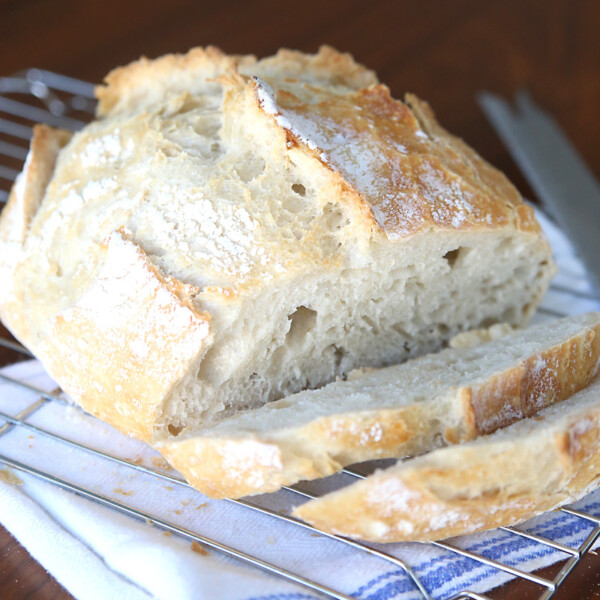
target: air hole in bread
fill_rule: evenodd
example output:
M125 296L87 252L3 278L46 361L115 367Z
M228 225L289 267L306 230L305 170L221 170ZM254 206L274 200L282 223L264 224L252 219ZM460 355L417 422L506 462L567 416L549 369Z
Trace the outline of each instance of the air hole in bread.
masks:
M290 328L286 336L286 345L289 347L296 347L302 344L303 341L307 334L315 327L317 315L317 312L305 306L299 306L293 313L288 316L290 322Z
M503 312L501 318L500 316L499 322L511 323L515 322L517 318L519 313L515 307L510 307Z
M168 428L169 433L173 436L178 436L184 428L181 426L177 426L170 424L169 423Z
M270 390L270 384L263 375L253 372L248 378L247 382L248 396L246 402L248 409L259 405L258 399L268 394Z
M446 252L443 257L447 262L450 268L452 268L458 258L461 251L460 247L453 250Z
M528 265L519 265L515 270L515 277L520 278L525 278L526 275L528 271Z
M334 232L339 230L350 222L346 219L343 213L339 207L334 205L331 203L327 203L324 209L326 227L327 227L329 231Z
M181 152L175 145L171 145L171 146L165 144L165 145L161 150L163 154L167 157L172 158L174 158L181 154Z
M52 265L53 270L56 277L61 277L62 275L62 270L61 266L57 263L53 262Z
M266 165L265 160L260 155L250 152L246 152L240 159L235 166L235 170L241 181L247 183L255 179L264 172Z
M295 195L291 195L282 199L281 203L281 207L286 211L293 214L299 213L306 209L306 202Z
M495 324L499 322L499 319L491 317L484 319L481 323L481 328L485 329L490 327Z
M274 349L271 356L270 364L268 368L268 373L277 373L281 372L283 363L288 353L285 344L284 346L280 346Z
M332 235L321 237L322 254L324 258L332 255L341 247L342 243L335 235L331 234Z
M437 325L436 329L440 336L448 337L449 333L450 333L450 329L446 324L442 323L441 323Z
M305 186L300 183L294 183L291 187L292 191L301 196L303 198L306 194L306 190Z
M334 362L336 370L337 371L339 371L343 360L347 353L345 349L346 348L335 346L337 345L333 345L334 351L334 356L335 360Z

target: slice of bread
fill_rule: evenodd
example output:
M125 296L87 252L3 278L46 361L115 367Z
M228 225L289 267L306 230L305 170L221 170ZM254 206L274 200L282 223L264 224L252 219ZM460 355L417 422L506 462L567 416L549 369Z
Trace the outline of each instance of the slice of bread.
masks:
M378 542L416 541L435 540L518 523L538 514L575 501L598 486L600 475L600 377L596 377L588 387L560 404L544 409L536 417L525 419L495 433L461 445L438 449L426 455L407 460L356 483L294 509L295 515L324 530L346 536Z
M352 463L379 458L400 457L422 453L441 445L457 443L488 433L563 400L587 385L598 369L600 358L600 313L589 313L566 318L515 332L474 347L449 349L388 368L353 372L346 381L338 381L317 390L301 392L257 409L239 413L210 428L182 432L178 437L160 442L155 446L197 489L212 497L235 497L272 491L300 480L327 476Z
M328 47L313 55L284 51L268 59L228 56L211 47L139 62L114 71L98 90L100 117L66 142L64 134L37 128L29 158L0 220L0 314L7 327L41 360L50 374L83 408L139 439L158 440L304 389L321 386L359 366L383 367L440 348L456 333L502 321L521 326L536 309L553 273L550 249L531 211L511 184L465 144L439 127L429 106L412 96L397 102L372 72Z

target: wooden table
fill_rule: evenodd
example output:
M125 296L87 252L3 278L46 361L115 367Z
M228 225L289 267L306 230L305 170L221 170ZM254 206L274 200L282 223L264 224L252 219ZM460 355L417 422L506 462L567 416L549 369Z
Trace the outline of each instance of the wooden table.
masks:
M271 54L282 46L314 52L323 42L353 53L356 58L375 70L397 98L409 90L430 101L444 126L461 136L510 177L527 197L532 193L476 104L476 93L485 89L508 96L524 86L556 117L596 173L600 173L600 2L593 0L408 1L308 0L292 4L281 0L249 1L221 0L206 4L195 0L142 1L0 0L0 77L30 67L40 67L98 83L109 69L145 54L152 57L171 51L184 51L192 46L213 44L233 53ZM0 528L0 599L62 599L70 597L5 530ZM555 598L578 600L600 597L600 559L592 554L580 566ZM515 582L498 590L494 598L537 598L536 588ZM7 361L7 354L0 352L0 365Z

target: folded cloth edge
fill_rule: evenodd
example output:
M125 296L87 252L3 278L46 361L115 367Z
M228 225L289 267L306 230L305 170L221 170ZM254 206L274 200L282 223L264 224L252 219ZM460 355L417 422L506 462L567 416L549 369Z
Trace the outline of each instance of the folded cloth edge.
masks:
M152 596L111 569L106 564L94 551L64 528L36 502L32 500L14 484L0 482L0 506L2 506L3 525L54 578L75 597L84 596L90 600L106 600L106 592L112 592L110 597L132 600L149 600ZM83 580L79 574L83 568L89 575L89 579ZM49 547L60 548L60 553L47 551ZM21 518L24 508L28 516L26 522Z

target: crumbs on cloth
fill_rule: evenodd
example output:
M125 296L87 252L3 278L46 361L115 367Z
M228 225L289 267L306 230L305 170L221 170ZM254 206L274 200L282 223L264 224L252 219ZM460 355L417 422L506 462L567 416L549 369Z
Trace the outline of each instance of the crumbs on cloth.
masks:
M7 468L3 469L0 469L0 480L13 485L22 485L23 481L11 470Z
M191 545L191 549L196 553L206 556L210 555L210 552L203 546L197 542L192 540Z

